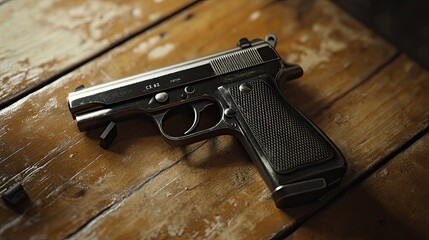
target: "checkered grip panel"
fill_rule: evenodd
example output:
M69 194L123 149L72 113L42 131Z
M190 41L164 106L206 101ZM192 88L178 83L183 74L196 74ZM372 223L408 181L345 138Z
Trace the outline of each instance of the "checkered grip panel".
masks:
M231 86L230 93L248 127L253 134L268 160L275 171L281 173L289 172L298 168L318 163L333 157L333 151L329 146L307 122L304 118L285 102L268 84L261 80L250 81L251 91L246 93L239 90L239 85Z

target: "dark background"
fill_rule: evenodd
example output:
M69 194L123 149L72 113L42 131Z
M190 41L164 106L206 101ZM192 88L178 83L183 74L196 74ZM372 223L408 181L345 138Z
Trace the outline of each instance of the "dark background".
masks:
M377 33L381 35L400 49L426 69L429 69L429 1L425 0L333 0L338 4Z

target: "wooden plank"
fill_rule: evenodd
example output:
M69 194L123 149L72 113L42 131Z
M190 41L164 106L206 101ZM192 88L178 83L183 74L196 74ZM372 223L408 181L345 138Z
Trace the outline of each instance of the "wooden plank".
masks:
M140 190L123 201L118 208L112 208L77 234L75 238L102 236L130 237L149 236L156 238L176 237L185 239L194 238L225 238L229 237L242 239L257 238L268 238L274 233L291 226L296 220L304 217L322 204L318 203L293 209L288 209L283 212L275 208L264 185L250 163L243 163L241 159L246 157L243 150L238 151L238 144L230 138L220 138L215 142L206 144L172 168L167 170L148 183ZM378 75L350 93L316 118L316 122L336 141L348 160L349 170L342 187L346 187L353 179L364 173L367 169L428 125L429 109L428 105L429 74L411 62L405 57L401 57ZM127 221L128 225L118 230L110 227L116 222Z
M89 1L81 0L74 1L60 0L55 1L49 0L36 1L28 0L10 1L0 6L0 12L0 61L0 107L31 89L42 84L54 75L86 59L120 39L144 28L173 12L177 9L191 2L190 0L168 1L108 0L93 0Z
M280 41L278 48L281 55L304 65L308 73L303 79L287 86L287 95L292 97L295 103L307 113L319 110L366 79L381 65L390 59L395 52L393 48L366 30L347 15L327 1L318 1L310 5L305 1L268 3L264 1L241 2L229 0L221 5L214 2L204 2L192 9L76 71L0 112L0 119L7 124L1 129L1 163L6 167L0 170L2 191L21 179L36 206L23 216L17 216L0 204L3 216L0 236L17 236L24 237L29 235L63 237L77 230L83 224L95 217L101 225L91 224L82 234L97 234L116 229L118 234L129 235L139 234L178 235L185 237L194 234L215 236L221 234L239 235L250 230L259 232L259 236L269 236L292 222L294 213L302 215L309 207L291 210L286 214L275 208L262 181L238 143L230 137L223 137L182 148L173 148L162 141L151 123L146 120L134 120L118 125L121 134L109 152L98 148L95 131L86 135L78 132L65 105L67 93L79 84L92 85L230 48L241 37L261 37L268 33L277 33ZM125 205L137 203L135 196L141 196L139 208L125 207L142 213L137 219L130 219L130 228L125 227L97 230L91 233L91 226L107 226L100 219L110 219L114 210L123 208L124 199L129 199ZM317 122L332 135L342 129L330 128L320 118ZM165 219L151 229L146 224L155 224L146 220L154 217ZM195 41L202 31L208 41ZM302 93L304 97L288 93L291 88ZM183 29L194 29L189 34L183 34ZM166 225L164 220L177 220ZM183 227L186 222L194 230ZM344 141L340 147L346 147L348 141ZM163 52L166 47L175 51ZM335 135L335 142L343 135ZM153 203L156 208L146 206ZM172 198L176 192L178 197Z
M429 134L425 136L405 151L393 159L360 184L312 219L291 235L292 239L366 239L427 239L429 235L427 224L429 220L429 194L427 190L429 183L429 170L427 161L429 154Z

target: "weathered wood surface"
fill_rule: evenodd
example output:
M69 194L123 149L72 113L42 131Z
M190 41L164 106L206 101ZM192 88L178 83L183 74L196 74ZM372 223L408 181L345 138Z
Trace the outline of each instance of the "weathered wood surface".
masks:
M276 209L263 182L238 142L231 137L225 136L181 148L174 148L163 142L153 124L146 119L119 123L120 135L108 151L97 147L97 130L86 134L77 131L66 105L66 97L78 84L93 85L230 48L241 37L262 37L268 33L276 33L280 40L278 51L285 59L302 64L307 73L302 79L286 85L285 94L335 141L348 160L349 168L343 188L354 179L428 125L428 74L404 56L393 58L396 50L358 24L329 1L291 1L281 2L253 1L244 3L240 1L226 1L221 5L211 0L197 5L154 29L121 46L0 112L0 120L6 124L1 129L1 146L0 192L22 180L35 206L23 215L19 215L0 204L0 236L7 238L37 236L91 238L98 236L164 238L170 237L197 238L231 237L236 238L267 238L303 219L322 204L317 203L283 211Z
M144 28L175 11L180 7L190 3L190 0L165 1L160 0L148 1L126 0L93 0L89 1L81 0L74 1L60 0L45 0L41 1L25 0L16 0L0 4L0 65L0 107L30 89L42 84L55 74L65 70L96 54L116 41Z
M427 239L429 232L427 225L429 221L429 193L427 189L429 185L429 170L428 165L429 147L429 135L427 134L404 152L393 159L368 178L361 184L331 205L318 215L310 220L293 234L289 239Z
M246 158L245 152L235 150L238 144L228 138L219 138L217 142L207 144L197 150L175 166L153 179L134 194L125 200L117 207L112 208L86 228L77 234L76 238L108 235L117 237L124 236L134 237L144 235L157 238L176 236L186 239L192 237L202 237L265 238L285 227L289 227L295 220L304 216L313 209L318 208L320 204L309 205L283 212L275 209L264 185L250 163L245 164L239 160ZM388 153L392 151L423 128L427 127L429 110L425 104L428 100L429 76L426 72L413 65L405 57L401 57L384 71L337 102L319 116L313 116L316 121L339 145L349 162L349 172L342 187L364 172ZM120 230L110 228L114 222L128 221L128 225ZM136 230L138 225L146 230ZM414 78L413 82L409 82L409 78Z

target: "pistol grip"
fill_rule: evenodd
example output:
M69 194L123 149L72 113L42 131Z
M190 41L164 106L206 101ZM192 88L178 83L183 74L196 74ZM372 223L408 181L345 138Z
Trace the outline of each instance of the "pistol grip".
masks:
M299 204L316 200L320 198L330 189L339 183L346 170L346 163L343 157L334 144L309 120L284 98L274 85L274 81L269 75L262 75L244 82L227 86L232 102L238 113L236 116L243 134L240 138L245 147L271 191L277 207L282 208L289 207Z

